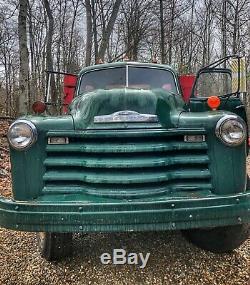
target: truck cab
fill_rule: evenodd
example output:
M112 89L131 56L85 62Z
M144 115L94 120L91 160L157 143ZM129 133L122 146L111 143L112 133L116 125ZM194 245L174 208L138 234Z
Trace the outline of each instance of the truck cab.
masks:
M117 62L86 67L77 76L74 99L68 107L67 114L58 116L40 115L30 115L19 118L10 127L8 134L12 167L13 199L0 198L0 226L12 229L37 232L38 245L43 257L49 260L57 259L69 254L73 232L102 232L182 230L184 235L192 242L204 249L220 253L232 250L240 246L249 236L250 209L250 191L246 169L246 158L248 151L248 133L245 107L239 85L237 92L221 91L221 84L208 79L202 82L196 81L189 101L184 102L177 73L169 66L160 64L127 62ZM205 75L221 73L232 81L232 70L211 68L197 74L197 81ZM207 92L210 86L213 91Z

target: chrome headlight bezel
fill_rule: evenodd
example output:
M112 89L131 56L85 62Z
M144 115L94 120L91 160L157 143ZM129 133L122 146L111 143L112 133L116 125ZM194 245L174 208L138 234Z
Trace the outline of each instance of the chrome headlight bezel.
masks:
M219 120L216 125L215 132L216 135L225 145L230 146L238 146L242 144L246 139L247 135L247 128L245 122L240 117L233 115L226 115ZM241 128L243 132L243 136L237 141L230 141L232 142L226 141L223 137L223 126L229 121L235 121Z
M32 146L37 140L37 130L35 125L31 122L27 120L21 119L19 119L12 123L8 131L7 136L9 144L13 149L23 151L21 150L25 150ZM11 137L11 130L18 125L21 125L24 124L30 129L30 138L26 144L24 145L18 145L13 142L13 137Z

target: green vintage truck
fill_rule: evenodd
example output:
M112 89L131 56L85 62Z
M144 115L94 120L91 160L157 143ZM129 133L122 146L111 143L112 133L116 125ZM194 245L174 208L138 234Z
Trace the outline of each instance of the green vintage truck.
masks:
M236 76L234 70L225 66L225 62L232 58L228 57L199 71L189 100L184 101L177 73L170 66L154 63L116 62L85 67L78 75L74 98L66 114L59 116L38 115L21 117L10 126L7 136L10 146L13 187L13 199L0 198L0 226L16 230L37 232L38 243L42 256L49 260L58 259L70 253L73 233L137 231L182 230L184 234L191 242L204 249L219 253L228 252L240 246L249 237L250 209L250 190L246 169L246 159L248 152L248 133L245 103L245 90L241 91L243 74L239 57L232 57L238 62ZM235 88L235 75L238 83Z

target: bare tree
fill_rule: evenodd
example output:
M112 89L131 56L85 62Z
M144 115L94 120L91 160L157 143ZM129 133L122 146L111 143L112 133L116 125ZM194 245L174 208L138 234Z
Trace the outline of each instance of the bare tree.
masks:
M222 57L226 57L227 53L227 43L226 26L226 22L227 6L227 1L225 0L223 0L222 6L221 17L221 28L222 40L221 44L222 50ZM226 62L225 63L226 65Z
M103 26L102 38L99 49L98 56L100 59L104 60L105 53L107 49L109 39L114 26L115 22L122 0L116 0L113 7L112 12L109 19L106 27L104 28Z
M125 44L125 50L128 56L132 60L137 61L139 56L141 46L143 45L143 40L148 36L149 30L152 26L152 23L150 15L151 1L134 0L130 0L130 4L122 5L121 14L122 18L120 22L124 34L123 36L123 40Z
M230 40L231 44L232 53L235 54L243 51L244 50L243 43L243 39L245 38L246 32L246 28L249 23L250 1L248 0L237 0L233 1L229 0L226 0L226 15L227 31L227 35Z
M53 67L52 48L53 33L54 27L54 20L52 12L48 0L43 0L46 11L48 18L48 30L47 35L46 54L46 67L47 71L52 71L53 73ZM54 74L51 74L51 97L52 109L54 113L56 110L55 105L57 102L57 95L55 89L55 81ZM47 74L47 78L49 75L50 74Z
M113 61L121 59L126 52L131 59L139 61L150 61L154 54L164 62L171 63L183 73L194 72L201 66L219 57L234 53L238 53L247 57L247 68L250 64L249 48L250 34L249 24L250 20L250 0L199 0L87 0L2 0L0 7L0 84L1 92L0 103L6 114L14 115L16 103L19 114L26 114L29 110L30 102L44 95L46 78L44 71L48 70L76 71L95 62L99 59ZM62 86L62 77L55 75L56 89ZM52 93L52 99L53 103L60 102L61 94ZM19 69L20 73L15 72Z
M175 20L176 6L176 2L179 0L171 0L170 5L170 21L169 34L168 39L169 43L168 54L168 63L171 64L172 62L173 40L174 28Z
M69 72L74 72L75 67L75 63L74 56L75 55L73 47L74 35L74 31L76 23L78 10L79 8L80 0L72 0L71 2L73 9L73 15L70 29L69 38L69 45L68 49L67 62L66 71Z
M91 13L91 7L90 0L85 0L86 14L86 25L87 29L86 42L86 50L85 61L85 65L88 66L91 64L92 44L93 32L92 24Z
M164 63L165 63L165 53L166 55L165 48L165 42L164 25L164 15L163 4L163 0L160 0L160 34L161 36L160 41L161 57L161 62Z
M20 115L25 114L28 112L29 106L28 97L29 99L29 54L27 44L28 46L27 37L27 27L26 29L27 22L27 18L28 0L20 0L19 14L18 19L18 29L19 43L20 61L19 84L19 98L17 106L18 106L18 114Z

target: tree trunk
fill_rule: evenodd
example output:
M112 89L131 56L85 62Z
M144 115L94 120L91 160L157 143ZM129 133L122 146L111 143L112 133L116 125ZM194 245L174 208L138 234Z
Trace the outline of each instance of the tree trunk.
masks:
M238 22L239 24L239 4L238 0L236 2L234 18L233 35L233 42L232 46L233 54L237 54L238 52L238 44L237 40L238 40L239 27Z
M73 8L74 10L72 23L70 33L70 38L68 54L67 65L67 72L73 72L75 71L74 68L75 67L73 63L74 62L73 55L74 57L74 52L72 51L72 47L74 31L76 18L78 10L79 2L79 0L77 0L75 6L73 3Z
M175 12L176 0L172 0L171 3L171 18L170 22L169 39L169 44L168 59L168 63L171 64L172 64L172 59L173 55L172 57L173 51L173 40L174 28Z
M223 0L222 8L221 19L221 24L222 40L222 57L226 57L227 55L227 37L226 33L227 29L226 25L227 9L226 0ZM226 68L226 60L224 63L224 68Z
M96 2L95 0L91 0L91 4L92 20L92 31L94 39L94 53L95 63L99 62L98 61L98 47L97 30L97 18L96 11L97 13L96 9L97 10L95 2Z
M104 60L105 53L107 49L109 39L115 23L117 16L122 0L116 0L109 20L107 25L103 32L102 38L100 46L98 55L99 59Z
M192 71L192 64L193 48L194 43L193 45L194 27L194 18L195 4L195 0L192 0L191 13L191 17L190 22L191 20L190 33L189 32L190 36L189 35L190 40L188 50L188 72L191 73Z
M30 59L30 74L31 72L30 79L30 96L32 93L32 98L30 98L30 101L33 102L38 100L39 99L38 97L39 91L38 93L37 78L37 73L35 65L35 60L34 41L34 35L32 19L32 10L29 4L28 11L28 18L29 36L29 41Z
M27 29L26 25L27 17L28 0L20 0L20 5L18 19L18 26L19 48L19 58L20 62L19 81L19 96L17 104L18 115L22 115L27 114L28 110L28 106L29 90L29 55L27 45Z
M52 48L53 31L54 27L54 20L50 6L48 0L43 0L46 11L48 18L48 29L47 34L46 53L46 69L49 71L53 71L53 67ZM55 113L56 111L57 96L55 88L55 81L54 74L51 74L51 87L50 85L51 91L51 97L52 109L52 113ZM47 75L47 79L48 81L48 76L50 75Z
M6 97L6 105L5 105L6 107L5 112L7 116L11 115L10 112L10 101L11 101L9 89L11 89L8 87L10 87L8 79L9 70L7 60L7 52L5 46L3 48L3 59L5 75L5 83L6 87L5 85Z
M164 26L164 22L163 5L163 0L160 0L160 32L161 38L160 42L161 52L161 61L163 65L165 62L165 43Z
M85 0L86 14L86 23L87 29L86 44L85 61L85 65L88 66L91 64L92 45L92 40L93 36L92 27L91 8L90 0Z

